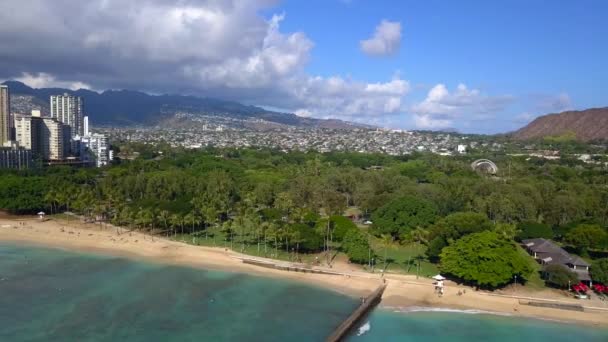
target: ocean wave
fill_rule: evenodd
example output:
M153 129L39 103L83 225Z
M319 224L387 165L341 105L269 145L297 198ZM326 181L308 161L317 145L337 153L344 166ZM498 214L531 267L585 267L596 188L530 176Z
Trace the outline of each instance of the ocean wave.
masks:
M369 321L359 327L357 334L357 336L360 336L366 333L371 330L371 326Z
M384 306L383 309L391 311L395 313L401 313L405 314L409 313L426 312L453 313L459 314L482 315L488 315L508 317L513 317L528 318L540 321L569 324L577 324L574 322L560 319L534 316L535 317L527 316L520 316L520 315L503 312L489 311L473 309L459 309L435 307L414 306L404 307L398 307Z
M438 312L449 313L472 314L472 315L479 314L484 314L504 316L512 316L512 314L506 313L497 312L480 310L474 309L458 309L448 308L434 307L412 306L407 307L385 307L385 309L391 310L397 313L404 313L427 312Z

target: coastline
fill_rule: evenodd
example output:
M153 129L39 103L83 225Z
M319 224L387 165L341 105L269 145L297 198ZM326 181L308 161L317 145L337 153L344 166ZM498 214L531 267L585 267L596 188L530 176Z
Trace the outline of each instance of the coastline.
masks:
M125 230L118 236L115 227L101 229L99 225L81 223L76 219L68 223L56 220L40 221L35 217L0 216L0 241L4 242L56 248L71 251L95 253L122 257L150 262L248 274L272 278L296 281L319 287L356 298L365 296L377 288L383 282L379 274L372 274L358 270L355 266L342 265L332 270L339 274L333 275L293 272L261 267L241 262L240 257L250 257L219 247L209 247L195 246ZM445 295L440 298L434 294L431 279L418 279L414 276L394 274L386 274L387 288L384 294L380 307L385 310L412 312L412 308L422 311L453 310L465 313L482 313L531 318L598 326L608 326L608 311L571 311L522 305L517 298L501 296L456 285L448 282ZM466 289L467 293L461 296L455 294L460 289ZM579 301L571 300L577 304L586 304Z

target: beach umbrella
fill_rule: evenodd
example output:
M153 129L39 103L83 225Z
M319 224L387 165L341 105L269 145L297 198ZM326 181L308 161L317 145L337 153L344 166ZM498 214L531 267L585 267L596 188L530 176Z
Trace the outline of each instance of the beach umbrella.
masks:
M439 281L443 280L447 279L439 274L432 277L432 278Z

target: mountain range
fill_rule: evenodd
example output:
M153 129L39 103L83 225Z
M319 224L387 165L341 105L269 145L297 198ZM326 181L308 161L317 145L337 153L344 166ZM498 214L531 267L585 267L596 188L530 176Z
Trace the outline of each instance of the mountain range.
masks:
M178 121L183 124L184 118L195 118L202 115L206 118L214 117L239 121L255 121L257 126L266 126L270 127L285 126L317 128L348 129L367 127L359 124L333 119L320 119L301 117L294 114L271 111L256 106L246 105L236 102L218 99L193 96L173 95L150 95L139 91L123 90L109 90L99 93L91 90L81 89L75 91L61 88L32 88L18 81L9 81L2 83L9 87L11 94L11 101L12 111L16 113L28 113L33 109L41 109L47 116L49 112L49 96L67 93L82 97L85 104L85 114L89 116L92 123L100 125L149 125L170 124Z
M526 140L542 138L551 136L555 137L560 136L571 136L580 141L608 140L608 107L603 108L596 108L579 111L570 111L542 116L537 118L527 125L519 130L513 133L512 137L519 140Z
M347 129L373 127L339 120L300 117L294 114L271 111L256 106L246 105L237 102L205 97L174 95L150 95L139 91L123 90L108 90L101 93L85 89L73 90L58 88L33 88L17 81L8 81L3 83L10 87L12 111L16 113L28 113L33 109L41 109L43 113L49 115L49 99L51 95L67 93L83 97L85 105L85 111L93 124L121 126L136 125L159 125L165 127L181 127L197 123L212 121L257 129L268 129L289 127ZM519 140L537 139L550 136L572 136L581 141L608 140L608 107L590 109L579 111L570 111L540 116L524 127L510 134L512 138Z

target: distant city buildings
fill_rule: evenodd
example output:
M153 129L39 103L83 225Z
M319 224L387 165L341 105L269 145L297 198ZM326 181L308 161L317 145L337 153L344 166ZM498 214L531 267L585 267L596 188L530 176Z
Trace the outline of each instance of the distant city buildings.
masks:
M458 153L458 145L462 143L462 137L456 134L360 128L346 130L340 129L286 127L257 129L259 121L212 116L189 118L184 115L184 119L190 119L190 124L172 128L161 127L147 128L113 128L103 130L112 141L127 141L153 144L163 142L175 147L179 146L193 149L207 147L205 146L244 148L252 147L277 149L283 151L305 151L314 150L320 152L344 151L366 153L379 153L398 156L419 152L428 152L446 156Z
M109 149L109 145L107 136L103 134L91 134L85 136L80 139L81 153L81 159L95 163L97 167L101 167L107 165L111 162L113 155L112 151Z
M21 169L25 169L29 168L33 164L32 151L27 149L14 146L9 147L0 147L0 168Z
M71 95L66 93L62 95L52 95L50 98L50 103L51 117L56 119L66 125L70 127L72 136L85 136L84 124L83 101L81 97Z
M98 166L108 165L112 158L107 137L98 133L92 134L89 130L89 119L84 115L83 102L82 98L68 94L50 96L51 117L44 117L40 110L32 110L31 115L11 113L9 90L7 86L3 85L0 88L0 161L0 168L26 168L32 166L34 158L50 165L65 164L90 164Z
M18 145L24 148L34 151L38 145L37 142L38 135L31 131L35 128L35 123L33 125L31 116L17 114L14 115L15 129L15 137Z
M65 126L60 122L51 118L42 118L42 121L39 132L39 138L41 142L40 147L40 154L44 160L64 160L70 149L65 145L66 139Z
M52 118L46 117L41 117L39 111L33 111L32 115L15 114L15 121L16 141L19 147L25 148L31 150L33 154L44 160L62 160L69 154L70 150L66 143L66 130L69 132L68 128L58 121Z

